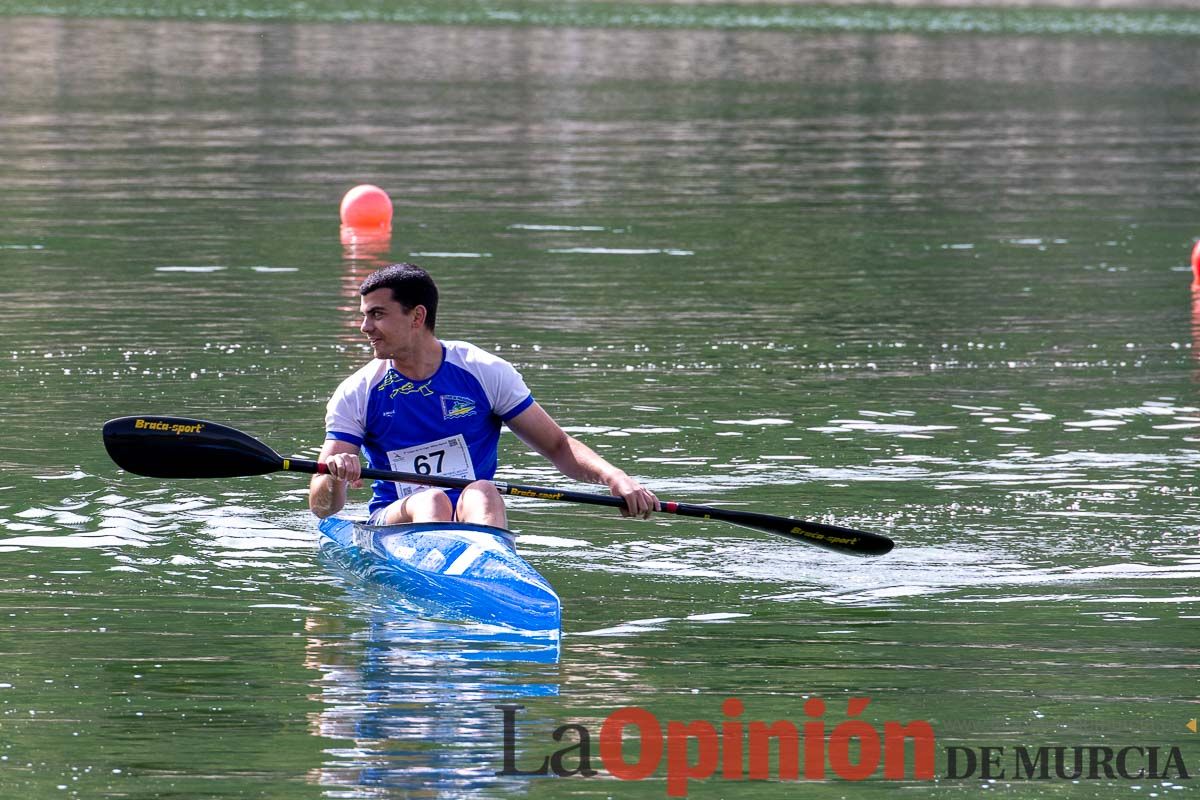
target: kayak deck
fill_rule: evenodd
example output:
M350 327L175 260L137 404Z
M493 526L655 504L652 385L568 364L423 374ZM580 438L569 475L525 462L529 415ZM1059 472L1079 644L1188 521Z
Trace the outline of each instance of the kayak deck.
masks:
M499 528L463 523L424 523L384 526L375 526L342 517L329 517L318 524L322 534L351 558L354 572L398 591L410 599L438 614L526 630L558 630L562 621L560 599L548 581L516 553L512 533Z

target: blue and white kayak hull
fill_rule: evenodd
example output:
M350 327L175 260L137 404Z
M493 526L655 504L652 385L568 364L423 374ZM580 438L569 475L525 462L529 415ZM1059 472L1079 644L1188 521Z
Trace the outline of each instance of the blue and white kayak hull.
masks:
M561 623L561 601L549 582L516 553L512 533L499 528L463 523L424 523L387 526L375 526L337 516L320 521L320 533L354 557L355 571L396 590L417 603L450 616L525 630L558 630Z

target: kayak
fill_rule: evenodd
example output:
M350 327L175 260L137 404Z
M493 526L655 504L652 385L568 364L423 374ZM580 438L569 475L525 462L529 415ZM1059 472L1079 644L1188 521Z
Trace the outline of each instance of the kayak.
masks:
M355 573L400 592L408 599L440 616L483 622L523 630L558 630L561 623L561 603L550 583L516 553L513 533L500 528L466 523L425 523L379 526L334 515L319 522L320 533L347 555Z

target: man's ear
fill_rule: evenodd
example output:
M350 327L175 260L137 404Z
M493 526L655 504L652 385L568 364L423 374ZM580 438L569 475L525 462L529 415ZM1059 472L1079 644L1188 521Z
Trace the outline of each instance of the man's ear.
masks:
M414 307L412 316L414 327L423 327L427 316L427 310L425 306L421 304L419 304Z

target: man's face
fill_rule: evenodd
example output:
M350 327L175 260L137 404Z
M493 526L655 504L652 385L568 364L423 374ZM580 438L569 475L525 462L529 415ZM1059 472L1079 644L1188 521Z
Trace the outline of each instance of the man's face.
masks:
M381 359L406 358L413 350L424 321L424 306L418 306L407 312L400 303L396 301L390 288L381 288L362 296L360 306L362 321L360 327L373 349L375 357Z

